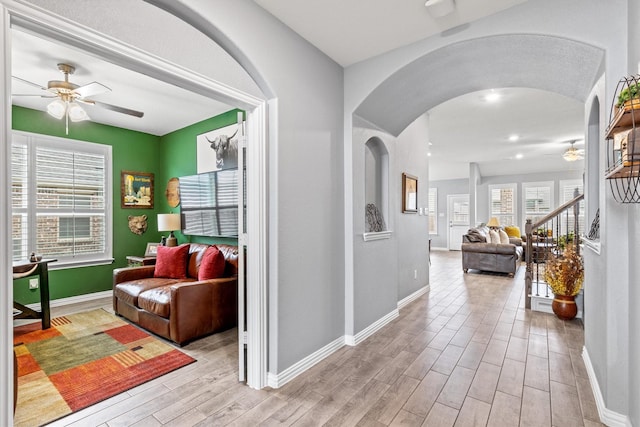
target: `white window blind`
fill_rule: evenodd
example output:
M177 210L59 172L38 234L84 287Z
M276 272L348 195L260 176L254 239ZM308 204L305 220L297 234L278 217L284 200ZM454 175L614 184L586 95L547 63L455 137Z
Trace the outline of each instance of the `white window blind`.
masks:
M559 204L563 204L575 198L575 195L583 194L583 181L579 179L573 180L563 180L559 182L561 200ZM566 213L564 213L561 218L561 233L565 234L574 230L575 223L573 210L570 208L568 217ZM578 234L581 235L585 233L585 212L584 199L578 205Z
M25 133L14 133L12 145L12 217L13 260L25 260L32 251L47 257L59 259L57 265L103 261L112 257L111 242L111 146Z
M555 206L553 206L554 194L554 184L553 180L548 182L543 182L523 183L523 200L524 206L523 210L525 218L525 223L528 218L534 223L541 219L552 211Z
M437 223L437 188L429 188L428 199L428 212L429 230L429 234L437 234L438 230Z
M515 225L516 219L516 184L502 184L500 185L493 185L489 186L489 199L490 213L489 217L496 217L502 226Z

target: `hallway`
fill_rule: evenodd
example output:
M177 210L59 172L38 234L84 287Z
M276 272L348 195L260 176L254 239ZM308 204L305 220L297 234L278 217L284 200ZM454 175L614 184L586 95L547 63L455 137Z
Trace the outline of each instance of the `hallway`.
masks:
M154 426L222 425L369 426L399 425L408 426L600 426L596 407L582 359L583 330L581 321L563 322L552 315L527 311L523 307L524 263L514 278L475 272L463 275L459 252L432 251L431 291L401 310L399 317L357 347L346 346L278 390L251 390L237 383L235 370L236 344L230 331L200 340L182 349L198 359L196 363L58 421L53 425L121 425Z

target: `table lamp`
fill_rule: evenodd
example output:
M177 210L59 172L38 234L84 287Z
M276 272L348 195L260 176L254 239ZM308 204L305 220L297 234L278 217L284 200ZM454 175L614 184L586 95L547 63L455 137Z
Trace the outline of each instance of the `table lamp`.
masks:
M177 246L177 240L174 234L175 230L181 230L181 221L180 214L172 214L158 214L158 231L170 231L170 234L166 241L166 246L170 247Z
M491 217L487 224L486 223L487 227L494 229L500 228L500 225L498 220L497 217Z

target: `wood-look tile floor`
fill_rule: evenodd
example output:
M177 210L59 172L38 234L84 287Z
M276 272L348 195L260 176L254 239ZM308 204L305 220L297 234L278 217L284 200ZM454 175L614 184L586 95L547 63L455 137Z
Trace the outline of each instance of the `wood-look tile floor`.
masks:
M145 384L53 423L57 426L214 426L218 425L251 426L291 425L296 426L590 426L601 425L581 355L583 343L583 327L581 321L563 322L553 316L524 309L524 264L514 278L475 272L463 275L459 252L432 251L431 291L402 309L398 318L356 347L344 347L280 389L253 390L237 382L237 343L234 329L192 343L181 350L197 358L198 362ZM86 306L64 308L79 311L91 308ZM110 299L100 304L110 310ZM66 314L61 310L55 310L54 315Z

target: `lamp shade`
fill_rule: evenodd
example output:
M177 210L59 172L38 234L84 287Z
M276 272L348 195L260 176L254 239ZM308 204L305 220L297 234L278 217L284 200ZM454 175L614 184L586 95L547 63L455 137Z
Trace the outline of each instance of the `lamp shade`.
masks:
M158 231L173 231L181 229L181 214L158 214Z
M491 217L487 224L488 227L493 228L499 228L500 226L499 222L497 218L498 217Z

